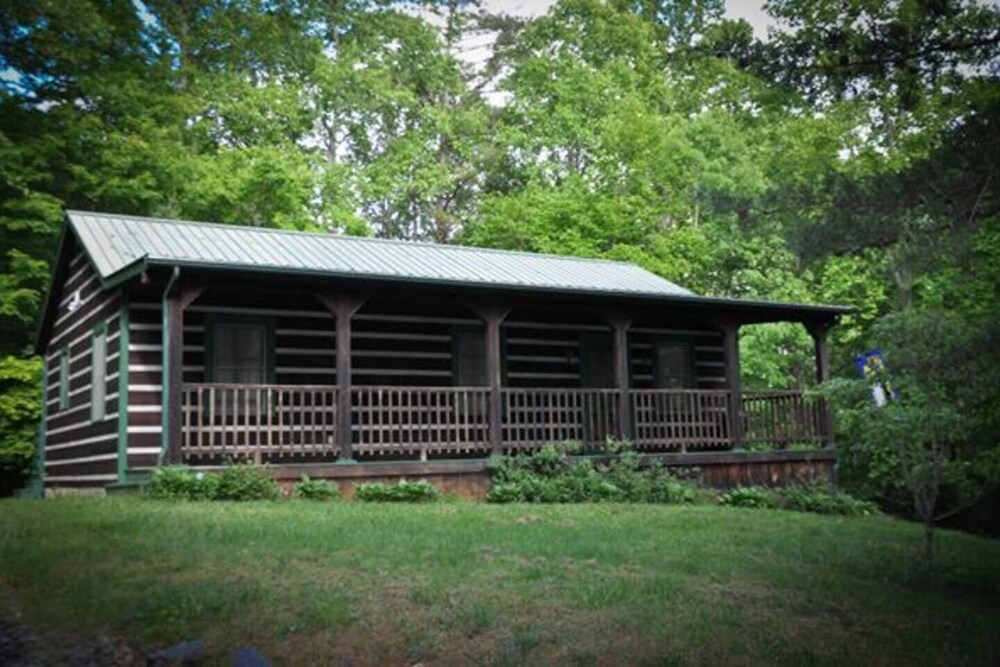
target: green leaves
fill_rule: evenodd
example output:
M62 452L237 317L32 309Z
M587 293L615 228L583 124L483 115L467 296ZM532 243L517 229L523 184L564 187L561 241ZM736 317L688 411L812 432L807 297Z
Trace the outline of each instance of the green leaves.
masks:
M24 359L8 356L0 359L0 494L5 494L21 486L30 477L35 451L35 441L41 410L40 402L42 361L36 357Z

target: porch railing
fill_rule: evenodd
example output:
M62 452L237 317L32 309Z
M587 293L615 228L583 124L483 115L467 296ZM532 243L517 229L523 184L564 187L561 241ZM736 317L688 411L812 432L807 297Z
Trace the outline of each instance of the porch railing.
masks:
M776 448L783 448L793 444L820 444L827 440L829 435L825 426L826 403L821 397L807 395L800 391L770 390L766 391L748 391L743 393L742 400L745 427L744 440L749 445L770 445Z
M182 453L187 456L248 457L259 461L262 455L279 458L298 455L336 454L335 437L338 423L337 400L339 390L336 386L320 385L213 384L185 384L183 390L183 404Z
M504 452L530 451L545 443L571 440L594 446L631 424L628 436L643 451L685 451L722 449L734 446L768 444L780 449L793 444L821 444L827 439L824 402L795 391L763 391L742 393L743 442L736 443L731 426L732 391L724 390L628 390L628 419L623 424L618 389L527 389L503 387L500 394L500 438ZM331 460L343 451L338 442L338 386L214 384L184 384L181 453L183 457L248 457L258 461L308 457ZM494 449L490 436L490 389L486 387L401 387L355 386L350 389L351 450L355 455L422 459L430 455L486 455Z
M639 447L645 449L677 449L682 450L724 448L732 444L729 422L729 405L732 393L727 390L676 390L655 389L651 390L631 390L630 394L634 424L634 440Z
M537 389L503 388L501 392L502 404L502 440L506 451L533 449L550 442L574 441L589 445L600 443L617 434L619 426L619 418L617 402L618 392L613 389Z
M489 452L489 388L476 387L466 388L457 387L435 388L413 387L352 387L352 451L363 454L412 454Z

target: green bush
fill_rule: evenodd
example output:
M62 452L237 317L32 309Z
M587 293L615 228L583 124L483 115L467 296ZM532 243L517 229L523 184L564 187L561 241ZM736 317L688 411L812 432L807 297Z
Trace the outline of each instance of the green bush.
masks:
M355 499L366 502L432 502L438 500L441 495L439 490L427 481L409 482L401 479L397 484L393 485L382 483L366 483L358 484L355 488Z
M719 499L719 504L733 507L756 508L773 508L777 506L775 492L769 489L758 487L750 487L738 486L721 495Z
M199 481L194 473L184 466L172 466L154 469L148 489L149 494L152 498L171 500L190 500L194 499L196 487L199 485Z
M236 501L257 500L271 500L279 498L281 494L279 486L270 476L265 469L250 465L229 464L219 473L205 473L192 471L184 466L172 466L156 469L153 473L148 490L150 496L157 499L198 501L203 500L232 500Z
M211 499L216 500L244 501L257 500L273 500L281 497L281 489L265 468L253 465L231 464L225 467L222 472L217 475L217 482Z
M329 501L338 500L342 497L339 487L326 480L314 480L303 474L300 482L296 484L293 493L294 498L317 501Z
M822 514L833 514L851 516L869 516L879 513L877 505L872 502L855 498L849 494L826 486L806 485L786 487L779 491L779 506L785 509Z
M737 487L720 496L718 502L723 505L737 507L760 508L776 508L804 512L853 516L866 516L876 514L879 510L874 503L858 499L827 484L814 483L773 489L758 487Z
M26 359L10 356L0 359L0 496L9 494L29 480L33 472L36 450L36 439L41 413L41 393L42 361L37 357Z
M491 462L489 467L492 483L486 498L488 502L499 503L521 502L534 503L617 502L664 503L694 502L696 498L695 485L666 470L656 463L645 465L637 453L626 450L612 456L607 461L595 464L589 459L573 460L567 455L575 449L569 443L547 444L536 453L500 458ZM617 445L612 451L623 451Z

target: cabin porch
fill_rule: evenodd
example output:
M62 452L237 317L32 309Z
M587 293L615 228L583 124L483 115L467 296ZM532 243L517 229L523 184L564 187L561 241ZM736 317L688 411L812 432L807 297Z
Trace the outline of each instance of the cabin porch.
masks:
M638 451L649 453L685 453L751 449L821 448L831 441L823 399L800 391L750 391L669 389L561 388L556 389L500 387L500 413L493 419L490 387L355 386L345 390L337 385L303 385L188 383L183 386L183 418L180 457L189 464L211 464L229 458L272 464L344 461L425 461L443 458L473 458L532 451L549 442L575 441L586 451L599 452L610 437L630 441ZM499 423L499 442L490 436L494 423ZM733 429L731 415L739 414L740 425Z
M384 462L396 463L488 458L493 455L533 451L550 442L575 441L587 452L601 452L609 438L631 442L640 453L674 456L730 451L821 449L832 444L831 415L820 397L803 390L743 390L740 376L739 331L747 323L786 320L802 322L815 341L815 383L828 379L826 334L833 321L829 313L682 302L671 305L530 295L498 299L475 294L417 289L328 292L307 283L303 289L276 289L254 282L239 287L216 280L209 286L193 277L174 287L155 280L131 296L129 467L134 469L166 462L210 467L231 458L278 465ZM159 441L162 458L148 455Z

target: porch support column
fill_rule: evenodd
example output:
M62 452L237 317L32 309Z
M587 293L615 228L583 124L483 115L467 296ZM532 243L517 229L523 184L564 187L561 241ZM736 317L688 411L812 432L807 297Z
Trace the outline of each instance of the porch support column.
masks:
M485 324L487 374L489 390L489 439L493 456L498 456L502 454L502 404L501 393L502 371L502 361L500 327L510 312L510 308L499 304L470 304L471 308Z
M739 325L734 322L725 322L720 325L723 335L723 341L727 386L730 392L728 416L730 427L730 440L734 449L741 449L744 444L744 434L741 374L739 350Z
M346 463L353 461L352 440L352 416L351 412L352 400L352 367L351 350L352 318L365 302L365 298L357 295L334 295L318 294L317 297L335 318L336 332L336 376L338 389L337 398L337 419L336 440L339 450L339 462Z
M183 316L187 307L202 294L205 288L198 286L173 287L173 282L180 273L176 271L165 292L163 304L162 389L165 402L162 429L164 460L165 464L180 464L182 460L183 422ZM128 350L121 350L119 354L128 354Z
M618 431L617 435L620 440L630 440L634 435L629 396L629 363L628 330L632 323L632 317L619 313L609 313L605 318L612 328L613 334L614 383L617 390Z
M815 348L815 368L817 385L822 385L830 379L829 363L829 354L827 344L827 333L834 323L827 321L806 323L806 327L813 339ZM823 398L819 413L819 425L822 442L827 446L833 444L833 424L832 411L826 400Z

